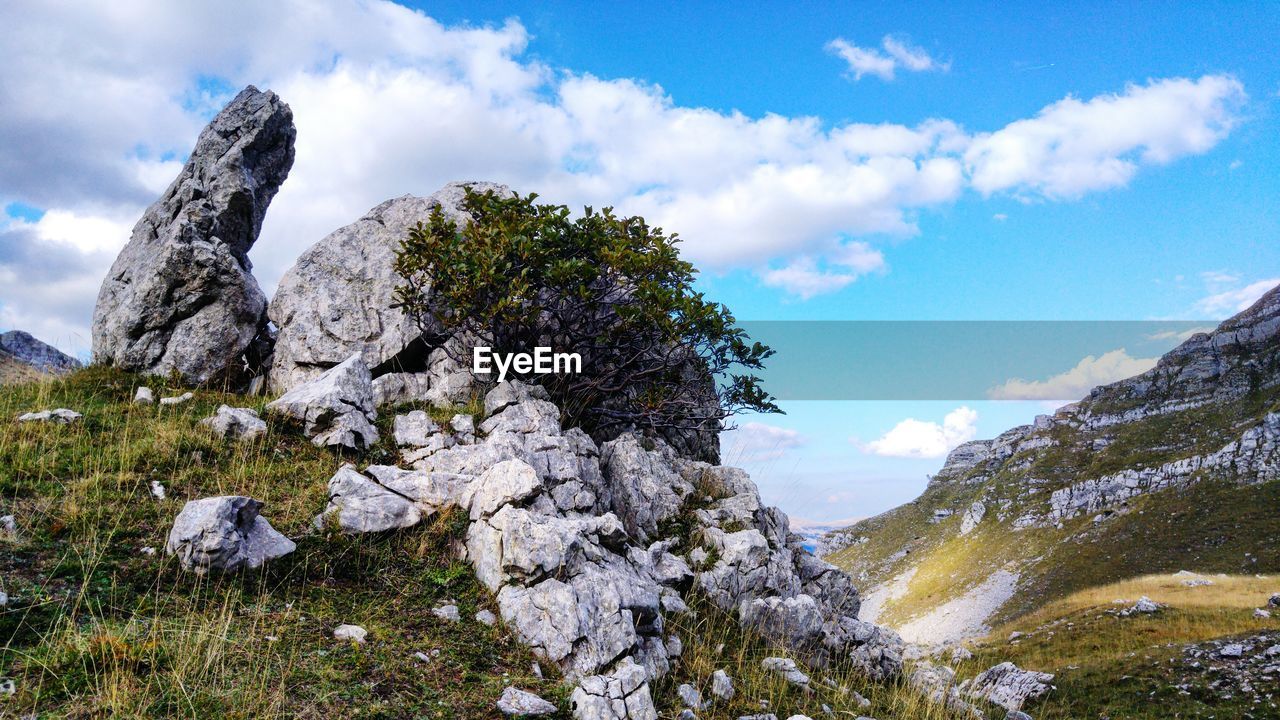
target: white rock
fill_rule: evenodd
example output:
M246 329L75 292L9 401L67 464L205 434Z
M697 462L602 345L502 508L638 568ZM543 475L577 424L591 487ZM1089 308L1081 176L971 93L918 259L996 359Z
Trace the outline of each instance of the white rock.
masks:
M798 686L807 686L810 682L809 676L800 670L796 662L790 658L768 657L762 661L762 667L767 670L780 675L790 684Z
M341 640L348 640L363 644L366 642L367 630L359 625L347 624L342 624L333 630L333 638Z
M65 408L58 408L58 409L27 413L17 417L18 422L48 422L56 424L68 424L83 418L82 414Z
M735 694L735 689L731 677L722 669L718 669L712 673L712 680L711 694L722 700L728 700L733 698Z
M555 705L532 693L509 686L503 692L497 703L497 707L500 711L509 716L539 716L555 713L558 709Z
M219 406L214 415L201 420L199 424L208 428L215 435L224 440L232 440L244 442L251 441L266 434L267 430L267 425L258 415L256 411L250 408L235 408L224 404Z
M177 556L182 568L200 573L215 570L231 571L243 567L256 568L268 561L292 552L297 548L293 542L275 530L267 520L258 514L263 503L244 496L217 496L187 502L177 517L168 537L166 553Z
M161 406L173 406L183 404L193 399L195 395L189 391L181 394L181 395L169 397L164 397L159 400Z
M497 618L494 613L486 609L482 609L475 614L475 620L487 626L493 627L497 622Z
M451 622L458 622L461 618L458 607L452 604L442 606L432 609L432 614L438 618Z
M157 500L164 500L166 497L166 488L159 480L152 480L149 484L149 491L153 498Z
M335 446L357 449L367 448L377 442L378 434L372 423L377 418L370 370L357 352L312 380L295 387L278 399L267 405L267 410L305 422L304 433L318 446Z
M133 400L134 404L149 405L155 403L153 391L148 386L139 386L136 391Z

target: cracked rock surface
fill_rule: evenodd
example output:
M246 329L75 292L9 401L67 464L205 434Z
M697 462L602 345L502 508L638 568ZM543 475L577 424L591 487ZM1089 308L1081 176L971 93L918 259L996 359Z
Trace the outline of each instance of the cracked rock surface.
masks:
M330 482L330 503L318 523L330 516L347 532L375 532L410 526L449 505L468 513L464 553L482 584L495 594L503 622L542 659L556 664L569 682L579 685L573 696L577 718L656 718L648 684L667 672L684 644L665 629L668 615L688 611L686 597L696 590L758 631L789 647L799 662L818 669L837 658L850 658L874 678L891 677L901 671L902 643L893 632L858 620L859 598L847 575L804 550L783 512L763 506L755 486L744 471L681 459L663 442L626 434L599 447L579 429L561 430L559 410L540 387L511 382L498 385L485 398L485 417L478 425L456 418L446 427L410 412L395 421L403 466L343 467ZM677 518L694 526L680 537L664 536Z
M200 384L223 378L244 382L269 351L265 296L252 274L248 253L258 237L267 207L288 175L294 160L295 131L291 109L275 95L249 86L237 95L201 133L185 166L160 199L150 206L135 226L130 241L115 260L99 291L92 321L93 360L136 372L163 375L177 373L186 384Z

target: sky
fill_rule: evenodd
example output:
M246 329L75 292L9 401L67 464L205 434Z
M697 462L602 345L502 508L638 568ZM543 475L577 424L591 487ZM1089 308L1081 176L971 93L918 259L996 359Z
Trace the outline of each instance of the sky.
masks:
M1279 145L1280 5L1259 3L1006 3L997 12L971 3L416 3L364 2L74 3L17 0L0 8L0 329L25 329L73 354L87 355L91 309L102 278L141 213L176 175L201 127L246 83L272 89L293 107L298 133L295 168L271 207L251 259L268 294L303 249L388 197L431 192L451 180L494 180L572 207L610 205L681 234L684 255L701 269L699 288L749 321L989 321L1222 320L1280 282ZM1157 350L1100 346L1033 377L1017 377L967 400L783 401L784 416L747 417L725 438L726 458L751 470L766 498L798 517L827 521L871 515L915 497L955 443L1002 432L1104 383L1150 368Z

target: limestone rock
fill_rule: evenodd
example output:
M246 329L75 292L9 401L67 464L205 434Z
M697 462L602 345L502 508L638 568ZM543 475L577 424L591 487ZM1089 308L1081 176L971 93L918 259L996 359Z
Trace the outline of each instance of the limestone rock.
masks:
M985 515L986 511L985 505L979 501L974 501L966 511L962 519L960 530L960 535L966 535L977 527Z
M503 692L497 703L497 708L506 715L523 717L547 715L557 712L558 708L553 704L532 693L508 686Z
M155 402L153 391L149 387L143 386L139 386L136 391L133 400L134 404L150 405Z
M0 353L7 353L17 359L43 372L58 374L74 371L82 367L81 362L21 330L11 330L0 334Z
M177 556L182 568L201 573L213 570L233 571L242 567L256 568L268 561L290 553L296 548L294 543L274 529L269 522L258 514L263 503L244 496L217 496L187 502L177 517L168 537L166 553Z
M575 720L657 720L658 716L652 698L644 669L629 658L624 658L613 672L606 675L597 675L584 678L570 696Z
M318 446L336 446L357 449L365 448L377 442L378 434L372 422L377 416L374 404L370 372L360 355L356 353L313 379L296 387L278 399L267 405L267 409L304 422L306 435Z
M201 384L227 376L240 376L244 367L261 361L266 351L254 343L266 337L266 297L251 274L248 253L257 238L268 206L294 163L294 129L291 110L274 94L249 86L235 97L202 132L181 173L135 225L130 241L117 258L102 285L93 314L92 343L94 360L133 371L162 375L176 372L186 383Z
M341 640L348 640L362 644L366 642L367 630L359 625L343 624L337 627L333 632L333 638Z
M186 403L187 402L194 398L194 394L188 391L181 394L182 395L167 397L162 397L160 400L160 406L174 406Z
M339 528L349 533L379 532L416 525L422 518L421 510L410 499L385 487L372 479L361 474L352 465L343 465L328 482L329 504L325 511L315 519L316 526L323 528L332 515Z
M601 465L606 480L611 489L612 508L630 532L642 541L654 539L659 524L677 514L693 488L674 468L674 454L665 443L658 443L653 451L642 446L642 439L634 434L627 434L604 444L601 449Z
M1040 672L1023 670L1010 662L1005 662L984 671L977 676L967 690L968 696L990 702L1010 711L1018 711L1026 701L1041 698L1051 690L1050 683L1055 675Z
M722 669L718 669L712 673L712 679L711 694L717 698L724 700L729 700L733 698L735 694L735 689L731 677Z
M250 441L265 434L267 430L267 425L258 415L256 411L250 408L234 408L224 404L219 407L214 415L200 421L201 425L209 428L213 434L224 440Z
M22 414L16 419L20 422L45 422L57 424L68 424L79 420L83 417L81 413L65 408L58 408L56 409Z
M269 385L276 391L288 391L356 353L362 353L377 375L426 372L431 349L415 342L421 333L415 323L394 306L395 287L404 281L393 270L395 251L414 223L426 221L434 207L439 207L449 219L464 224L468 219L462 208L465 184L480 192L490 190L509 195L507 187L488 183L451 183L428 198L405 196L384 202L350 225L338 229L305 251L282 278L267 314L278 329ZM442 366L433 376L443 383L448 374ZM384 392L385 401L404 399L395 392ZM401 378L400 383L417 381Z
M762 668L782 676L788 683L801 687L807 687L810 682L809 676L800 670L795 661L789 658L773 657L767 657L762 662Z

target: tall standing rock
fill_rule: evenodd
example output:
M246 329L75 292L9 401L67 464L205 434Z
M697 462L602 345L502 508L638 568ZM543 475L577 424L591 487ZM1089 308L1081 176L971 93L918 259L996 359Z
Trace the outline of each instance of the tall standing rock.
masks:
M289 173L294 160L295 129L290 108L274 94L250 86L237 95L202 132L183 170L161 198L150 207L136 225L129 243L117 258L101 288L93 316L93 360L134 371L156 374L178 373L187 383L200 384L220 379L243 380L243 370L263 361L266 350L254 341L266 337L266 297L251 274L248 252L258 237L266 209Z

